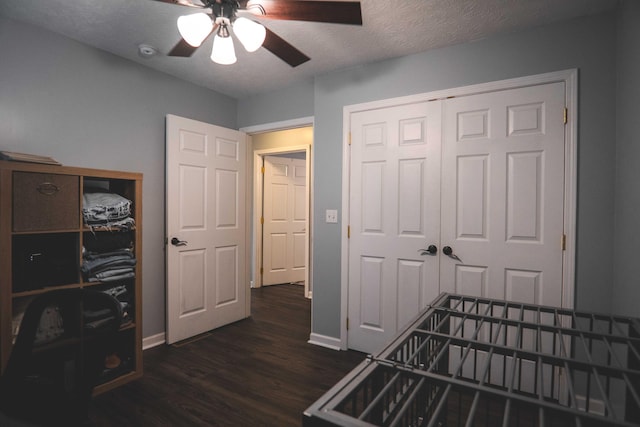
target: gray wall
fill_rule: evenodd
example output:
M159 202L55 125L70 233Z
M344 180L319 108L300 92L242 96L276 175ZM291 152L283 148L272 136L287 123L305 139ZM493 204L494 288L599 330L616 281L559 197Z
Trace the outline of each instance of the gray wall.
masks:
M640 286L637 272L635 268L640 252L640 166L640 119L640 87L638 80L640 73L640 12L640 2L627 1L622 4L618 14L617 89L617 139L615 198L616 215L615 220L614 272L613 305L615 311L621 314L640 317Z
M327 74L316 78L314 98L315 131L314 138L315 201L314 216L322 219L325 209L338 208L342 219L341 203L342 121L343 106L352 104L516 77L574 68L579 68L578 229L577 238L576 307L585 310L607 311L611 310L611 291L613 271L613 229L615 141L616 15L607 14L540 28L530 31L493 37L488 39ZM338 338L340 330L340 226L317 221L314 225L314 257L313 332ZM265 122L259 117L254 117L256 124Z
M44 30L0 18L0 149L49 155L66 165L143 172L143 333L145 337L165 331L165 281L164 252L165 115L170 113L236 129L236 100L190 84Z
M303 118L313 116L313 98L314 86L312 80L292 85L282 90L266 93L240 100L238 103L238 124L239 128L256 125L267 124L294 119Z

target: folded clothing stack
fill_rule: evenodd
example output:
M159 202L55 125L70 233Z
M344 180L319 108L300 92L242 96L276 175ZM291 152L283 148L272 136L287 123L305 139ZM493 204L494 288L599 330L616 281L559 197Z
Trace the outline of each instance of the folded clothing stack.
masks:
M91 227L105 227L109 228L114 226L127 228L131 228L135 225L135 221L131 216L131 201L117 194L101 191L97 191L86 190L83 196L83 217L85 224Z
M131 278L135 277L135 270L136 260L131 249L123 248L111 252L101 253L85 253L83 262L81 269L84 279L90 282L112 282Z
M131 215L132 202L119 194L107 192L103 189L87 188L83 194L83 217L85 224L93 229L102 228L104 232L85 233L83 240L83 263L81 267L81 271L85 280L91 282L112 282L134 278L136 261L133 250L132 236L130 232L135 223Z

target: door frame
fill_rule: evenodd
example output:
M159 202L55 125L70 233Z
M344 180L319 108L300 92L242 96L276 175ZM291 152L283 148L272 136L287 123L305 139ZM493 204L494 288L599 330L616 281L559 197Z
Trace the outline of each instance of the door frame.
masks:
M305 276L304 293L306 298L311 298L311 293L309 284L310 276L309 272L310 256L310 242L311 226L310 209L311 195L310 178L311 150L309 145L300 145L287 147L257 150L253 150L253 173L254 177L253 198L253 225L254 223L253 242L254 264L253 269L255 272L253 283L255 288L263 287L259 272L262 265L263 249L263 230L264 226L261 220L263 213L261 207L263 206L264 190L262 168L264 157L268 155L296 153L304 152L307 172L305 177L306 193L306 199L305 208L307 221L305 241Z
M261 180L260 171L257 160L261 160L261 156L269 154L302 151L306 151L308 201L307 206L308 211L307 216L308 223L307 230L307 249L306 260L307 264L305 282L305 297L312 298L313 280L312 270L313 248L313 219L311 215L314 197L313 191L313 164L311 147L304 145L288 147L281 147L272 149L254 150L251 138L253 134L279 131L314 126L314 116L309 116L301 118L239 128L239 130L247 134L250 141L248 152L253 161L253 167L249 169L253 175L247 182L252 183L251 198L252 222L253 226L251 232L247 234L247 243L251 248L252 259L251 266L251 288L259 287L257 278L259 273L261 257L262 237L260 218L260 213L257 208L262 202Z
M565 247L563 262L562 308L573 309L575 297L575 269L577 194L577 113L578 69L570 69L560 71L453 88L418 94L344 106L343 111L343 153L342 176L342 209L344 213L341 228L341 284L340 349L348 350L347 329L349 279L349 222L350 208L349 204L350 194L350 130L351 126L350 119L351 114L363 111L460 96L465 96L557 82L565 82L565 105L567 109L567 120L565 128L564 217Z

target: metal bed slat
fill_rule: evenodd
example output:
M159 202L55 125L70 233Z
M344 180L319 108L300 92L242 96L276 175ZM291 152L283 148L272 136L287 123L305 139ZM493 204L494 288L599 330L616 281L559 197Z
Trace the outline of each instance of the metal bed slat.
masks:
M640 349L640 339L637 339L629 337L628 338L629 347L628 350L632 352L633 356L638 360L640 360L640 353L636 346L637 345ZM636 331L640 332L640 322L632 319L633 327ZM624 333L620 329L618 322L614 323L621 334Z
M538 355L536 366L536 373L535 377L534 390L538 391L539 400L543 397L544 393L544 388L542 372L543 368L543 364L541 359ZM536 342L535 351L541 354L542 350L542 342L541 331L539 327L536 330ZM538 324L540 324L540 312L539 310L535 313L537 314Z
M474 397L468 413L466 418L465 427L473 427L474 423L475 414L480 397L480 393L481 392L477 391L474 393Z
M539 414L538 419L538 423L540 427L544 427L545 423L545 418L543 406L538 409Z
M544 392L543 371L543 366L541 358L538 358L538 363L536 367L537 374L538 384L536 384L537 388L536 387L537 391L538 399L543 401L544 397Z
M530 323L519 323L515 321L507 319L504 319L505 323L507 323L507 326L513 326L517 325L526 326L528 330L530 326L534 325ZM427 334L432 334L437 335L438 333L433 331L429 331L420 329L417 329L415 332ZM542 327L540 328L545 329L544 332L553 332L558 333L567 332L567 329L560 329L556 331L548 330ZM545 356L558 358L561 356L557 355L545 354ZM608 339L614 339L613 337L609 336L604 336ZM607 365L598 365L603 368L607 368ZM529 352L533 355L537 354L537 352ZM582 338L584 339L588 338L583 335ZM615 341L621 341L619 338ZM564 357L570 357L569 355Z
M470 408L465 427L472 427L474 422L475 414L480 396L480 391L476 391L474 394L474 399ZM486 378L489 374L489 370L493 353L493 349L490 349L485 364L482 375L481 376L479 382L480 385L484 384Z
M389 426L392 427L396 427L401 420L403 415L409 410L412 403L412 399L414 399L426 381L423 377L418 383L409 397L405 401L402 407L398 412L394 419Z
M599 338L606 337L612 341L622 343L634 343L640 347L640 338L632 338L625 336L601 334L585 331L579 331L571 328L563 327L559 328L551 325L541 325L531 322L519 322L521 321L506 318L504 320L507 325L514 326L518 324L522 324L528 328L534 328L539 327L546 332L552 332L562 330L565 334L577 336L581 333L586 337L591 338ZM442 311L446 311L452 314L460 314L458 313L446 308L435 308L435 310ZM468 314L469 318L472 320L478 319L482 317L481 315ZM636 351L635 352L636 357L640 357L640 353Z
M429 378L434 384L450 386L454 386L463 389L467 389L473 392L480 391L486 394L508 399L516 401L533 406L541 405L548 409L553 410L560 413L573 414L583 417L587 417L604 420L605 417L589 414L579 410L563 406L558 406L551 402L545 401L540 402L538 400L523 394L512 393L498 389L480 387L477 384L459 379L444 377L434 373L428 373L424 371L417 370L415 371L398 365L396 369L410 372L416 375L423 376ZM630 424L614 419L617 423L616 425L637 427L637 424Z
M446 404L447 399L453 385L450 384L446 386L442 396L441 397L435 410L433 416L427 425L427 427L434 427L437 425L434 423L438 422L438 417Z
M389 381L387 383L374 399L371 402L362 412L358 419L362 420L369 416L376 407L379 402L386 396L385 394L389 389L393 387L400 377L400 373L396 373L393 378Z
M567 387L572 408L576 410L578 410L577 401L577 397L573 386L573 382L571 380L571 373L572 371L567 362L565 362L565 369L566 373L565 377L567 378L566 383L567 383Z
M605 405L607 414L611 414L615 419L615 414L609 400L606 396L606 393L601 384L597 367L593 366L592 353L592 347L591 338L589 341L589 345L587 345L583 336L581 332L579 336L583 339L579 342L581 342L584 348L586 357L588 362L591 367L591 371L593 374L594 381L600 392L600 395ZM590 390L591 374L587 378L587 394L590 395ZM585 406L586 404L586 412L589 412L590 400L592 399L586 399Z
M626 389L630 392L635 401L636 405L640 406L640 397L633 384L626 373L622 372L621 376L623 379L627 387ZM623 365L616 355L613 349L606 338L602 340L607 346L610 355L612 355L614 360L617 362L618 366L622 367Z
M592 371L594 375L594 381L600 392L602 400L606 407L606 414L610 414L615 419L617 418L614 411L610 401L606 393L600 380L598 370L594 367Z
M632 375L637 373L628 369L618 369L608 366L602 365L595 363L591 364L568 357L564 357L548 354L532 352L526 350L514 349L507 346L479 341L471 341L478 349L485 350L492 347L504 354L515 352L519 357L526 356L525 360L533 360L539 356L542 357L544 362L553 364L558 366L564 361L568 360L577 367L586 370L591 369L594 365L600 372L612 375L616 373L622 374L626 373ZM462 338L457 338L446 334L434 332L430 332L422 331L426 335L448 339L448 344L460 345L470 342Z
M506 398L505 406L503 418L502 427L509 427L509 421L511 414L511 404L512 400L510 398Z
M487 304L492 302L496 304L501 304L505 306L515 306L522 307L528 310L536 310L539 308L544 311L552 312L557 311L561 314L570 316L574 314L590 316L595 316L595 318L610 319L622 322L627 322L634 323L640 329L640 318L626 317L613 314L609 314L586 312L553 306L549 306L498 300L488 298L467 296L463 295L449 294L444 293L436 300L472 300ZM441 308L437 304L433 304L429 307L434 307Z

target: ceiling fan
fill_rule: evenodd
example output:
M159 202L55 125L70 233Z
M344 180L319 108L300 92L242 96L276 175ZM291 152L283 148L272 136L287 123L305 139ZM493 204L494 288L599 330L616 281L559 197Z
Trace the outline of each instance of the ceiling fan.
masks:
M309 60L308 56L258 22L245 16L283 20L290 20L357 25L362 25L360 1L285 0L155 0L201 10L202 12L178 17L178 28L182 38L169 53L168 56L189 57L215 31L214 43L211 59L219 64L233 64L236 60L230 28L241 42L247 51L252 52L262 46L291 66L295 67Z

